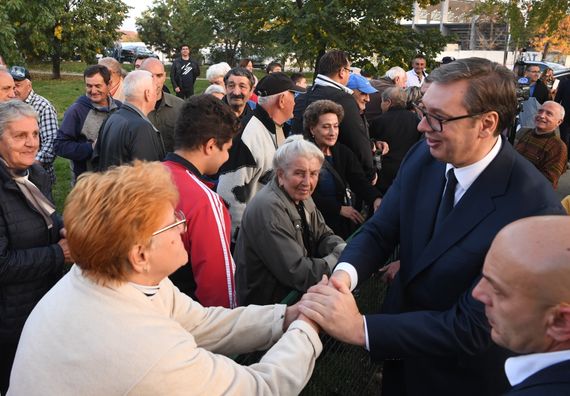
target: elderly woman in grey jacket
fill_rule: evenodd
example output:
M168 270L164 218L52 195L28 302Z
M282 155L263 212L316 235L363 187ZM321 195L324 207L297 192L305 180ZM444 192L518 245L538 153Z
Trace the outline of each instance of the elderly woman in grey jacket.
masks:
M248 205L243 216L234 256L236 264L236 285L238 304L243 305L276 303L281 301L293 290L304 292L319 281L324 274L329 275L345 245L344 240L336 235L325 223L323 217L316 207L311 197L317 183L319 174L324 158L322 152L312 143L302 140L302 136L290 136L276 152L273 160L274 176L270 183L261 190Z

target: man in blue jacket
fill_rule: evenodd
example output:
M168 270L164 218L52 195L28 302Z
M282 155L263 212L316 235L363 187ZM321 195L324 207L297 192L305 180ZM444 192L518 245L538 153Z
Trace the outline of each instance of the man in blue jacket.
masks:
M379 209L344 251L328 285L318 285L305 296L300 311L320 324L327 333L341 340L366 347L374 359L385 360L382 395L497 395L509 388L502 368L509 351L492 344L489 325L482 305L470 293L479 280L485 256L494 237L502 227L521 218L538 215L564 213L557 196L545 178L501 137L500 132L512 124L517 106L514 75L504 67L485 59L469 58L443 65L430 75L433 82L424 96L420 107L423 117L417 129L426 136L410 150ZM389 288L380 314L361 316L349 291L379 270L399 243L401 267Z
M82 172L94 170L91 162L94 146L98 136L99 129L108 116L121 106L121 102L114 100L109 93L110 72L104 65L94 65L88 67L84 72L85 89L86 93L78 98L66 111L55 141L55 151L57 155L72 160L73 182Z
M491 327L491 336L494 342L510 350L525 355L509 358L505 364L505 371L512 388L507 394L521 396L570 395L570 287L570 218L558 216L544 216L519 220L502 229L493 242L485 261L481 280L473 291L473 297L485 304L485 313Z

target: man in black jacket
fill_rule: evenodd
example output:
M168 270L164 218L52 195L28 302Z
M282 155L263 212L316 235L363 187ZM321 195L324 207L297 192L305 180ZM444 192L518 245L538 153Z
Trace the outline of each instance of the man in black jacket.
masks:
M180 58L175 59L171 68L171 81L177 96L186 99L194 94L194 84L197 78L200 74L200 70L198 64L194 60L190 59L190 49L188 45L182 45L180 49L181 53Z
M161 161L165 155L164 145L159 131L155 128L147 117L154 108L157 100L157 91L150 72L143 70L138 70L128 74L124 82L124 89L126 100L122 108L111 115L103 126L96 143L94 157L98 170L104 171L111 166L117 166L131 162L136 159L150 161Z
M344 110L344 118L339 126L339 142L349 147L354 153L358 159L368 180L372 181L376 180L376 170L373 163L372 149L370 139L358 106L352 95L352 90L346 87L350 74L350 62L346 53L342 51L330 51L320 59L318 69L319 73L316 78L312 87L305 95L299 95L296 100L292 128L292 133L303 134L303 114L307 106L318 100L325 99L331 100L341 105Z
M537 65L529 65L526 67L525 76L529 79L530 85L530 96L535 98L541 104L550 99L548 89L544 83L539 79L540 75L540 67Z

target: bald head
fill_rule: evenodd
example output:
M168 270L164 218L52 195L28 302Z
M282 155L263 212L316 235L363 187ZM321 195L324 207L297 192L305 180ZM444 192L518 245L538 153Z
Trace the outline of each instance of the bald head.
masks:
M143 62L138 70L144 70L149 72L152 74L153 82L155 86L158 99L162 98L163 87L165 83L166 77L164 66L161 61L155 58L146 58Z
M483 278L473 291L473 296L485 305L485 312L492 328L491 336L496 343L518 353L546 352L570 348L570 216L546 216L522 219L507 226L498 233L487 255L483 269Z
M570 301L570 216L543 216L523 219L510 224L500 231L491 247L491 251L496 250L495 255L500 251L517 271L518 279L531 288L536 290L540 298L551 302ZM520 288L526 286L521 284Z
M15 84L13 79L11 75L8 71L0 69L0 102L4 102L16 98L14 90L15 88Z

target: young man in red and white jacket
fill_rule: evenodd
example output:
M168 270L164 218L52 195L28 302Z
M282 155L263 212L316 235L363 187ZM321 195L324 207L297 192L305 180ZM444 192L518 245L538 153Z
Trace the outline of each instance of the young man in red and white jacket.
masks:
M222 164L227 161L233 137L238 130L238 122L230 107L211 95L192 96L183 106L176 124L175 131L174 153L168 153L164 163L170 170L180 193L178 209L182 210L187 220L187 232L182 235L183 241L189 257L189 264L181 268L169 277L179 289L205 306L221 306L231 308L236 307L234 275L235 265L230 250L231 222L229 212L223 199L212 190L213 184L206 176L216 174Z

